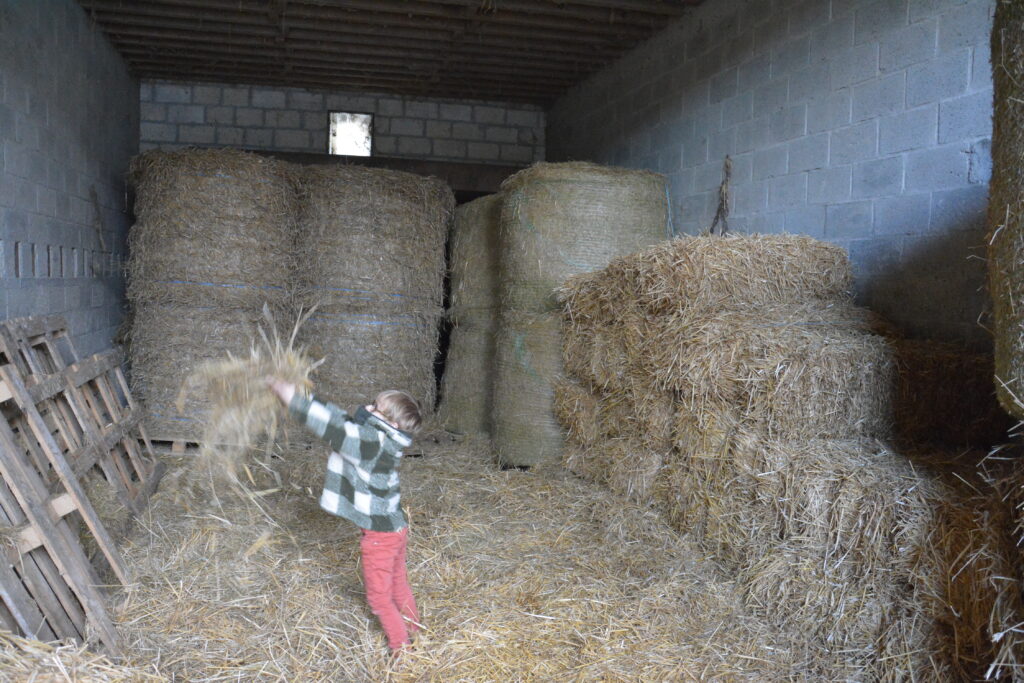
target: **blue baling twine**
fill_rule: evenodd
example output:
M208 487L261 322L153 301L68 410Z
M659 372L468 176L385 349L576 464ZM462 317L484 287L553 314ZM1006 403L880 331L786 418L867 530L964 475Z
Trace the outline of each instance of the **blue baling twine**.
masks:
M161 280L156 282L163 284L177 284L218 287L225 288L250 289L270 289L281 290L285 288L274 285L264 285L260 286L240 284L220 283L203 282L176 280Z

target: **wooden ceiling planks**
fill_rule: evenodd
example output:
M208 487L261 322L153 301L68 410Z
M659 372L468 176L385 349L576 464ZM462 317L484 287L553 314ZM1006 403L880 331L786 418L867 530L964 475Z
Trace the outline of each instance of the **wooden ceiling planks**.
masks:
M702 0L78 0L126 59L133 72L140 77L395 93L404 95L499 100L548 104L571 86L666 26Z

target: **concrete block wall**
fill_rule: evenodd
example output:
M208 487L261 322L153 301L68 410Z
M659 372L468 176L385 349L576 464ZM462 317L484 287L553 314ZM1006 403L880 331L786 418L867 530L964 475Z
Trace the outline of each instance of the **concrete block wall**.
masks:
M138 144L138 83L130 76L123 60L73 0L0 0L0 319L39 314L64 314L80 353L91 353L108 348L123 318L125 239L130 221L126 197L125 173Z
M140 91L141 111L140 139L142 149L158 148L169 149L190 145L222 146L295 152L327 153L328 113L334 111L374 114L373 145L374 155L478 163L527 164L544 159L545 114L540 107L489 102L412 98L379 94L309 91L304 89L154 81L143 81Z
M991 342L978 320L986 306L984 256L987 184L991 171L990 149L992 97L989 45L994 0L713 0L558 100L548 114L548 160L583 159L662 172L669 178L676 230L694 234L707 227L715 212L725 156L732 158L730 227L734 232L803 233L848 247L855 270L858 299L914 336L946 339L984 348Z

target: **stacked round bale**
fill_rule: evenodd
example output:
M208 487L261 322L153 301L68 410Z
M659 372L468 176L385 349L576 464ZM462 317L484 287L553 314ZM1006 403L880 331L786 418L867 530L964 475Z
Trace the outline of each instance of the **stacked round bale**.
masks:
M553 385L562 376L560 315L553 291L571 276L604 267L612 260L665 238L668 212L664 177L657 174L574 162L557 164L539 163L510 177L502 185L504 200L501 217L499 294L501 306L496 345L492 437L500 461L505 465L528 466L560 458L564 443L564 434L553 414Z
M393 388L408 391L428 413L433 411L436 387L433 367L437 350L438 328L443 312L444 245L455 200L449 187L437 179L397 171L342 165L302 167L295 175L301 204L298 252L297 300L305 310L317 307L300 332L300 341L313 357L326 359L314 377L318 392L343 405L364 403L380 391Z
M131 174L137 197L135 208L137 221L129 233L128 296L134 310L130 350L133 390L146 408L146 424L152 438L171 440L198 440L202 430L202 418L206 411L202 397L191 395L175 406L185 379L201 362L224 357L226 353L246 354L255 336L255 326L265 303L281 321L288 318L290 294L288 287L292 261L296 208L286 165L275 160L233 150L188 150L172 152L150 151L134 159Z
M803 236L686 237L613 261L605 270L571 278L559 292L565 304L564 362L570 378L558 384L555 407L571 438L565 462L571 470L657 508L737 577L751 607L779 629L797 629L808 637L807 660L839 677L904 680L937 674L955 676L978 663L1011 662L1014 653L986 638L1015 623L1018 603L997 580L1011 566L995 532L963 502L965 489L920 471L877 439L891 435L897 369L889 341L874 333L880 324L849 301L850 269L844 250ZM952 535L947 519L973 524ZM952 611L972 599L979 605L967 611Z
M456 211L449 252L450 298L448 318L452 326L442 386L439 412L447 429L456 433L489 434L492 410L493 369L498 310L498 236L501 212L501 196L496 194L482 197L462 205Z
M996 384L1000 401L1004 408L1018 419L1024 419L1024 168L1024 109L1020 106L1024 98L1024 4L1004 1L997 4L992 35L994 102L992 148L993 161L988 218L989 228L989 287L993 301Z

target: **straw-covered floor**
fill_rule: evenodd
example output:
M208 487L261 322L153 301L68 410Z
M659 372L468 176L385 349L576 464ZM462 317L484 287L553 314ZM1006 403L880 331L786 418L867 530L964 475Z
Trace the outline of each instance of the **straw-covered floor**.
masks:
M394 663L387 658L385 641L365 603L358 568L357 529L319 510L316 500L324 452L285 451L269 462L261 455L249 465L251 497L220 490L214 502L204 481L182 464L171 475L124 552L135 579L121 594L117 619L129 645L129 664L179 680L595 681L777 680L814 674L814 665L787 635L745 614L735 586L703 559L693 544L670 529L655 514L554 467L528 472L497 469L486 446L471 439L457 444L444 435L420 438L423 455L403 463L403 495L411 521L409 570L427 631L413 653Z

